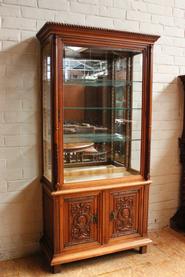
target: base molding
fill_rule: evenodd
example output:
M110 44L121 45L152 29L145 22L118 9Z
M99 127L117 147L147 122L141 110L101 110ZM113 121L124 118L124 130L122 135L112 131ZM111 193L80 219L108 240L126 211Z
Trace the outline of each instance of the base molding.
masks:
M146 246L151 243L152 243L152 240L146 237L142 237L138 238L134 238L133 240L127 241L117 244L111 244L103 245L98 248L91 249L74 253L63 253L55 255L51 258L51 253L48 248L45 244L44 241L41 241L41 246L43 250L44 253L49 261L51 266L53 266L85 259L91 258L104 255L131 249L137 248L142 249L140 248Z

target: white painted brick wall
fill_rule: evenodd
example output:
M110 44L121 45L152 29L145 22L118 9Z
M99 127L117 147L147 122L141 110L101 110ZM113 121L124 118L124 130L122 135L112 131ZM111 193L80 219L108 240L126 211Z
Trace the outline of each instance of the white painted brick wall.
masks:
M40 114L39 109L40 101L39 94L39 44L35 38L35 34L47 20L101 27L154 34L158 34L161 36L154 48L153 116L151 171L153 182L150 195L149 228L161 228L168 224L178 205L180 166L179 161L178 138L181 134L182 122L182 114L183 92L181 84L176 78L179 74L185 74L185 0L179 0L54 0L0 0L0 7L0 150L0 259L6 259L19 256L36 251L38 247L38 242L42 232L41 207L41 191L39 182L40 148L39 133L40 135L39 122Z

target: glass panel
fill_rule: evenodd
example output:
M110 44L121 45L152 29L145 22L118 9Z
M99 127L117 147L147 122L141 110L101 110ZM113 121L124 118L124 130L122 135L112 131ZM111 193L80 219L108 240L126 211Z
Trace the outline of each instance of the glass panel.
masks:
M66 183L109 178L118 178L135 174L139 174L140 168L141 123L142 93L142 54L137 52L131 52L127 50L92 48L65 46L64 51L63 65L64 83L64 124L63 128L64 134L64 180Z
M44 47L43 52L43 74L42 78L43 84L43 157L44 171L43 173L46 178L50 181L51 181L51 48L49 44Z
M139 171L140 169L140 161L141 145L140 141L141 135L141 121L142 95L142 70L143 58L142 54L138 54L133 57L133 77L132 98L132 103L133 107L132 112L132 120L131 137L134 138L131 142L131 168L136 170Z

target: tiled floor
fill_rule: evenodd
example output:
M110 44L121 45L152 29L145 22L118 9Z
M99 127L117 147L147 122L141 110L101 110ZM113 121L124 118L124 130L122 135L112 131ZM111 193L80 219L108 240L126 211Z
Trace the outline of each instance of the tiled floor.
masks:
M105 277L185 277L185 234L180 234L168 229L150 233L153 243L149 248L147 254L140 255L135 251L127 251L101 257L64 265L61 268L61 273L53 275L49 271L42 256L43 255L38 255L4 262L0 262L0 277L42 277L46 276L80 277L90 277L94 276Z

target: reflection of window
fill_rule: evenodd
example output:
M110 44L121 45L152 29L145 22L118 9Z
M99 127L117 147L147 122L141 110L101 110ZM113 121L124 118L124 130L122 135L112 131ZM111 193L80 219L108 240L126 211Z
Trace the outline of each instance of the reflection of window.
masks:
M48 149L48 169L51 169L51 164L52 166L51 161L51 149Z
M101 60L97 60L79 59L65 58L64 61L65 77L65 81L72 79L80 79L95 80L99 78L102 78L108 75L107 62L108 61Z
M50 80L51 78L51 60L49 56L48 56L46 60L47 64L47 80Z
M44 74L43 78L45 81L49 81L51 78L51 60L50 56L47 56L44 61L44 65L43 76Z

